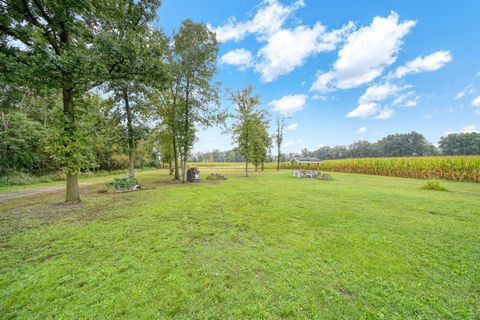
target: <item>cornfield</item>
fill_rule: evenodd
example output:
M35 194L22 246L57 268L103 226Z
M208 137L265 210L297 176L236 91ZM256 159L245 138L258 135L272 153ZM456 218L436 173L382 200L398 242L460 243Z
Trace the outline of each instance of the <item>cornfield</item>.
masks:
M474 182L480 182L480 156L440 156L438 157L412 157L390 158L370 158L331 160L324 161L320 164L303 164L300 168L309 169L317 169L327 171L365 174L425 179L441 179L457 181ZM292 164L288 163L283 163L281 168L292 168Z

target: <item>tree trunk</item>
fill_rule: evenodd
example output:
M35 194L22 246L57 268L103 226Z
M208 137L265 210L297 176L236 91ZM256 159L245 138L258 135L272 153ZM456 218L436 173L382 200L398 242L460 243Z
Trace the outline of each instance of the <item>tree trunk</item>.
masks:
M79 203L81 200L79 194L78 173L67 173L66 178L66 202L69 203Z
M176 139L174 135L172 135L173 152L174 156L175 167L174 170L174 180L178 180L180 179L179 174L178 155L178 152L176 143Z
M182 182L185 183L187 182L187 161L185 155L182 160Z
M258 163L255 162L255 170L257 173L258 169Z
M172 168L173 164L172 165L172 160L170 160L169 163L169 175L172 175L173 174L172 170L173 172Z
M245 165L245 175L246 177L250 176L248 174L248 161L249 163L248 158L246 158Z
M277 171L281 170L280 169L280 156L281 158L280 146L278 146L277 149L278 149L277 156Z
M262 160L261 167L261 171L264 171L264 163Z
M134 143L134 136L132 122L132 111L129 104L129 98L128 93L126 89L123 90L123 95L127 120L127 125L128 145L129 167L129 172L128 177L130 178L134 178L134 160L135 156L134 154L135 150Z
M65 83L62 91L63 103L63 112L65 117L64 130L64 134L68 137L67 141L71 144L75 143L75 117L73 97L72 88L72 83ZM78 172L74 172L72 173L67 173L66 178L66 194L65 203L78 203L81 201L79 193L78 180Z

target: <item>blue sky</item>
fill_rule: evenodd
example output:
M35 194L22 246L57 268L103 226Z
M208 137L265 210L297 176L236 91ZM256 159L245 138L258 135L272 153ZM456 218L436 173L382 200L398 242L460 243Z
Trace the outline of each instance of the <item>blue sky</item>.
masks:
M216 32L220 45L217 80L223 82L223 87L237 89L252 84L262 100L262 108L269 110L272 120L281 115L288 116L289 130L286 131L284 152L296 152L306 147L312 150L324 145L348 144L361 139L375 141L389 134L416 131L424 134L430 142L436 143L441 136L449 132L480 131L480 18L480 1L379 1L357 1L271 0L263 1L189 0L164 0L159 11L159 24L169 36L185 18L206 23ZM206 151L214 149L226 150L233 148L229 135L222 135L220 129L212 128L200 132L195 151ZM224 98L222 106L232 110L231 102Z

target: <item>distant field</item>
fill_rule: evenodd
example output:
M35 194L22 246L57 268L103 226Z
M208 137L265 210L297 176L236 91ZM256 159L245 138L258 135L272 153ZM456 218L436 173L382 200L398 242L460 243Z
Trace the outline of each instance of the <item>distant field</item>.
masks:
M332 173L333 181L292 178L289 171L252 172L251 178L242 177L243 172L234 167L202 168L202 177L214 171L226 175L229 180L182 185L172 181L165 170L144 171L139 174L139 180L153 189L138 192L115 194L98 194L103 182L82 187L83 205L62 206L63 191L0 203L0 318L11 319L17 318L160 319L277 319L281 318L328 319L480 319L480 246L480 183L442 182L448 191L422 190L423 180L340 173Z

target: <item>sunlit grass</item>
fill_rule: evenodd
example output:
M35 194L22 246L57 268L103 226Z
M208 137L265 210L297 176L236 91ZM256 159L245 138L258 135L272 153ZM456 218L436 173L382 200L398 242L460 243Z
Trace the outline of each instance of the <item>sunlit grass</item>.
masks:
M425 181L412 179L333 173L333 181L292 178L290 171L252 172L251 178L245 178L240 168L201 168L202 178L213 171L226 175L227 180L182 185L171 181L165 170L139 173L139 181L154 189L120 194L100 194L96 192L104 183L83 188L83 205L62 206L63 192L10 201L0 205L0 313L2 318L97 318L256 319L298 318L337 319L381 318L392 319L474 319L480 317L478 284L480 280L480 184L444 182L450 192L435 192L420 189Z

